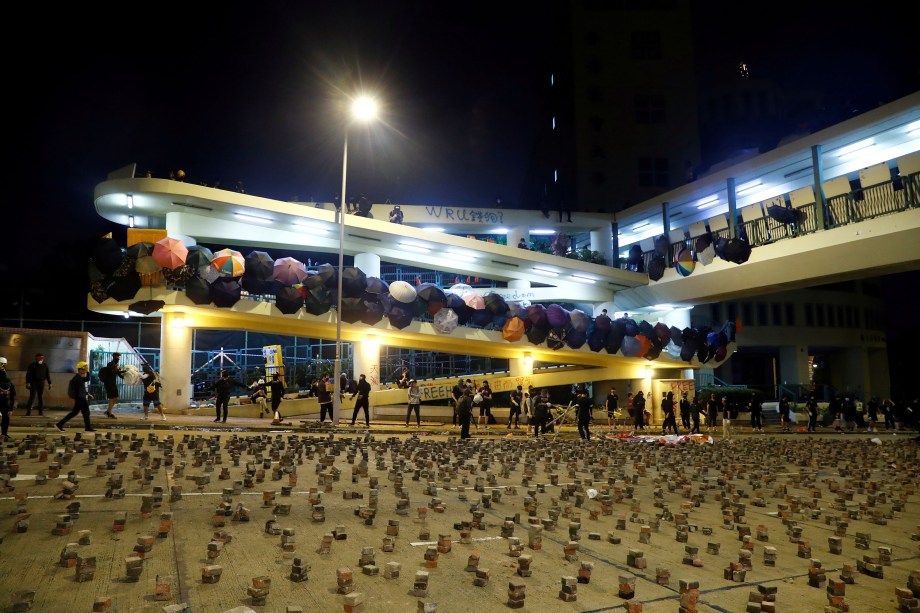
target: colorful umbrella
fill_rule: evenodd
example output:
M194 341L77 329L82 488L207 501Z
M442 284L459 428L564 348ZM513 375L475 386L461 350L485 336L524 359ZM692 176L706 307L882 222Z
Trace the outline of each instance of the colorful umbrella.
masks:
M218 273L222 277L238 277L242 276L245 270L245 260L242 254L238 251L228 248L220 250L214 254L211 265Z
M443 307L433 316L433 327L440 333L445 334L449 334L455 330L459 324L459 319L455 311L449 308Z
M534 325L548 328L546 313L546 308L541 304L534 304L526 308L526 318Z
M676 271L681 277L686 277L693 273L695 267L695 263L693 254L688 248L682 248L676 253L674 258Z
M547 323L553 328L564 328L570 324L570 313L562 306L554 303L546 307Z
M174 269L186 263L186 258L188 254L188 250L180 240L171 237L167 237L160 240L155 243L152 255L162 268Z
M304 264L298 260L292 257L283 257L274 261L272 275L273 279L280 282L284 285L291 286L302 282L308 273Z

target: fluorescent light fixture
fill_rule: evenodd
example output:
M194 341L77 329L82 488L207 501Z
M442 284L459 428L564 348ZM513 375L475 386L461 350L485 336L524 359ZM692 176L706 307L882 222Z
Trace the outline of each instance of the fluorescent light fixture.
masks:
M863 140L841 148L838 153L838 157L843 158L848 156L858 151L860 151L875 145L873 138L868 138Z
M423 227L425 228L420 228L422 229L431 232L439 233L443 233L446 231L445 228L441 227Z
M907 134L912 135L920 134L920 119L911 123L907 127Z
M594 284L597 282L596 279L583 275L577 274L573 274L571 278L587 283Z
M540 267L534 266L533 270L547 275L555 277L559 275L560 273L556 271Z
M646 226L650 225L650 221L646 220L638 223L632 227L632 232L636 232L641 229L646 227Z
M265 224L269 224L273 223L273 220L268 218L253 215L238 213L234 213L234 216L241 220L248 221L254 223Z
M500 228L497 228L491 232L493 234L506 235L510 232L508 228L498 227Z
M430 253L431 249L428 247L421 245L405 242L400 242L399 245L403 248L407 250L419 253Z
M713 194L702 199L697 202L696 207L699 210L705 209L714 206L719 203L719 198L717 194Z
M310 222L302 221L296 221L292 224L298 227L308 229L324 234L329 234L329 230L323 226L319 224Z
M736 195L744 192L749 191L761 185L762 183L761 179L757 179L747 183L736 188Z
M676 308L675 305L671 304L657 304L652 306L652 309L661 311L668 310L673 310Z
M132 194L128 194L126 198L126 202L128 210L129 209L133 209L133 204L134 206L133 200L133 196Z
M130 215L128 221L129 222L128 224L130 228L136 227L135 226L135 219L133 215Z
M529 231L529 235L552 235L556 233L556 230L552 229L541 228L537 228Z
M128 311L124 311L126 312L123 312L123 316L126 320L127 319L130 317L130 313Z

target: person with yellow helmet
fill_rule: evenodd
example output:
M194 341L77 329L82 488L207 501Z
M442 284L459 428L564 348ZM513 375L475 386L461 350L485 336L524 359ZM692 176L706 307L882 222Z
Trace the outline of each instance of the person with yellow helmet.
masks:
M68 384L68 395L74 402L74 407L67 415L55 424L56 429L60 432L64 432L64 424L79 413L82 413L85 428L85 432L94 432L90 420L90 413L88 401L94 398L88 391L87 386L89 380L88 365L86 361L80 361L76 363L77 372L71 379Z

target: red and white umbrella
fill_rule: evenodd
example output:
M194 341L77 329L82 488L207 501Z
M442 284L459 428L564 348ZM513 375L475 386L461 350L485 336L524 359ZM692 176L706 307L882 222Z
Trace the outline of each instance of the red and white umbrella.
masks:
M157 263L164 268L172 270L184 265L188 254L188 250L180 240L171 237L167 237L156 242L153 249L152 256Z

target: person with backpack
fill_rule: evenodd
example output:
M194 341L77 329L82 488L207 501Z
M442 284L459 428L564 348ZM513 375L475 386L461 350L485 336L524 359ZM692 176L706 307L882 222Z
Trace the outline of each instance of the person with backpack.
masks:
M117 404L119 399L118 379L124 379L124 372L119 363L121 354L118 352L112 353L112 359L99 372L99 376L100 380L103 384L108 403L105 416L112 419L117 418L112 411Z
M76 364L77 372L70 380L68 384L68 397L74 400L74 405L71 411L54 425L59 432L64 432L64 424L78 414L82 414L84 422L84 432L95 432L92 427L90 419L90 413L88 401L93 399L93 395L88 392L87 385L90 379L88 369L88 365L86 361L81 361Z
M164 422L166 418L160 399L160 389L162 386L159 376L148 363L144 363L142 367L143 371L141 378L143 382L144 388L142 403L144 415L143 419L148 421L149 406L152 403L156 412L160 414Z
M45 356L41 353L37 353L33 362L27 368L25 381L26 387L29 391L29 399L26 405L26 416L30 416L34 401L37 399L37 408L39 416L43 416L43 410L44 406L43 397L46 382L47 383L49 392L52 387L52 381L50 375L50 370L47 364L45 364Z
M11 440L8 434L8 430L10 422L10 415L15 404L15 388L6 371L7 361L6 357L0 357L0 440L5 442Z

